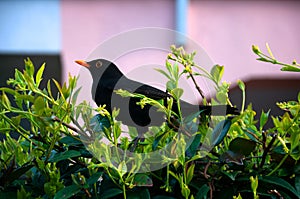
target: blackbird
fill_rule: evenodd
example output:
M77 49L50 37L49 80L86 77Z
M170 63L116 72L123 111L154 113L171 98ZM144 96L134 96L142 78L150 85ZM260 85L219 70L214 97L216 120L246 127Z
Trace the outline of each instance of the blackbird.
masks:
M140 99L135 97L129 98L125 98L115 93L114 90L122 89L134 93L138 93L155 100L165 100L172 97L169 93L158 89L146 84L141 83L127 78L118 68L114 63L104 59L98 59L87 62L82 60L76 60L75 62L89 69L93 79L92 92L93 99L99 107L101 105L106 105L106 108L111 114L113 107L120 108L120 112L118 118L123 124L136 127L140 136L140 131L146 132L149 126L159 126L166 120L163 113L158 111L155 107L147 105L142 108L136 103L140 101ZM237 109L228 105L218 105L214 106L194 105L182 100L181 99L180 104L182 116L185 117L191 114L199 112L207 115L214 114L212 115L238 114ZM172 110L178 114L178 107L175 102L173 104Z

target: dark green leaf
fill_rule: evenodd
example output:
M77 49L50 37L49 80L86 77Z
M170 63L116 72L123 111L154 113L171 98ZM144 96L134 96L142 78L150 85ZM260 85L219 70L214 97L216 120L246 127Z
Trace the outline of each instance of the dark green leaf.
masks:
M87 180L87 184L91 185L95 183L100 179L103 174L103 172L101 171L96 173L95 173Z
M158 196L155 196L151 199L177 199L175 198L170 196L156 195Z
M238 153L246 156L250 154L255 148L256 147L256 143L253 141L243 138L238 137L236 138L230 142L229 147L230 150L236 153Z
M110 127L110 122L108 117L107 116L103 116L100 114L98 114L94 116L90 121L90 126L93 131L97 133L105 131L105 129L111 128Z
M209 186L206 184L205 184L200 187L202 188L200 188L195 196L195 199L201 199L206 198L207 195L209 190L210 190Z
M153 186L153 184L152 180L148 175L144 174L136 174L134 177L133 183L135 186L144 187L149 187Z
M295 180L295 187L299 195L300 195L300 175L296 175Z
M222 173L229 177L232 181L236 181L235 180L237 176L240 172L241 171L222 171Z
M20 167L16 169L11 173L10 174L8 178L7 176L7 182L5 183L9 183L8 184L12 182L20 177L24 174L30 169L34 166L32 165L26 165L21 167Z
M150 196L149 190L145 188L141 189L139 189L132 191L127 191L126 194L127 198L132 199L148 199L152 198Z
M81 155L82 154L78 151L72 150L68 150L70 151L67 151L55 154L53 157L48 160L51 162L56 162L70 158L75 157L77 157Z
M220 144L223 140L225 136L226 136L231 125L231 120L229 119L225 119L227 120L224 120L218 123L214 129L212 134L211 143L212 141L212 146L215 146Z
M296 189L286 181L281 178L273 176L260 176L259 179L260 181L268 183L284 188L288 190L295 195L295 198L300 198L300 197Z
M194 137L193 141L192 142L189 146L187 150L186 151L186 155L189 157L193 157L196 153L201 143L200 140L201 142L201 136L202 138L201 134L196 134Z
M107 190L105 190L103 194L101 194L100 198L103 199L113 198L114 197L124 192L120 189L116 188L111 188Z
M69 198L73 196L79 192L80 192L81 188L81 187L75 184L68 186L62 189L55 194L54 199L63 199L61 198L65 199Z
M62 138L61 137L60 142L69 146L72 146L83 145L83 144L80 139L79 137L67 136L66 136Z

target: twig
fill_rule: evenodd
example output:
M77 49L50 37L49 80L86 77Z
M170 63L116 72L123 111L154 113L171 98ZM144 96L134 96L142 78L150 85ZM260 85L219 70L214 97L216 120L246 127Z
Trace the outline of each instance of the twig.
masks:
M80 133L80 131L75 127L62 121L61 122L61 118L60 120L57 116L52 116L52 118L51 116L52 120L60 123L64 126L72 130L77 133Z
M277 137L277 133L275 134L274 134L272 139L265 149L263 153L262 158L260 165L260 168L262 168L265 162L266 158L267 155L275 141Z
M189 73L190 77L191 77L196 88L200 95L201 95L202 99L206 98L205 97L203 92L199 86L198 86L197 82L196 82L194 77L192 73L190 71Z

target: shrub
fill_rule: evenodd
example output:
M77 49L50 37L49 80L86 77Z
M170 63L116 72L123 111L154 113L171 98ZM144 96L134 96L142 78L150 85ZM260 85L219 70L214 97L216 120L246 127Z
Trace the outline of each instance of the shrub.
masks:
M121 122L116 120L119 110L114 110L111 117L104 107L92 108L87 102L75 103L80 90L76 88L77 77L69 77L68 84L61 85L55 80L49 81L46 88L40 88L45 64L36 71L31 61L26 59L24 72L15 70L15 77L6 81L11 88L5 87L1 88L0 115L0 130L6 137L0 144L0 198L168 198L272 198L299 198L300 190L300 92L296 101L278 102L278 106L286 112L278 117L271 116L269 111L261 113L259 120L255 120L255 113L250 104L246 106L244 100L240 115L232 117L204 115L200 113L176 120L183 128L177 129L164 123L161 127L152 127L150 131L155 132L154 136L149 135L134 148L136 154L147 154L143 156L130 156L132 142L129 138L136 134L135 129L129 128L129 137L122 137ZM178 86L178 79L186 76L192 79L205 104L231 104L228 94L229 84L221 81L224 67L216 64L209 72L192 61L196 53L187 54L184 49L171 46L171 52L167 58L165 71L158 70L168 78L167 89L174 97L164 104L149 98L122 90L115 91L121 95L141 98L139 105L151 104L157 107L166 114L167 120L171 120L176 113L171 111L172 100L179 100L183 92ZM159 164L166 160L172 163L160 169L141 173L137 172L148 165L145 160L150 152L163 148L170 144L175 156L162 155ZM257 46L253 46L253 52L259 56L258 60L283 66L281 70L299 72L299 64L295 61L291 64L282 63L276 60L268 47L269 55L264 54ZM216 95L208 101L193 77L199 75L212 81L216 89ZM52 93L50 81L57 87L59 92L55 98ZM268 129L264 127L268 120L273 120L273 127ZM245 94L245 86L242 81L238 81L241 92ZM10 137L11 132L16 132L20 135L17 140ZM23 127L22 122L29 123L29 128ZM81 125L78 121L81 118L85 123ZM103 138L107 140L106 144L100 142ZM212 146L211 151L205 146ZM129 163L134 163L129 167Z

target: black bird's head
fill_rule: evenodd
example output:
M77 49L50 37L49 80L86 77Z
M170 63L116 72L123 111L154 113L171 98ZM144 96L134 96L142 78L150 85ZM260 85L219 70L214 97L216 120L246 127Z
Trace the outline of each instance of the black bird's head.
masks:
M112 69L117 68L116 65L109 61L104 59L95 59L97 60L87 61L89 62L82 60L76 60L75 62L80 65L86 67L90 72L92 76L94 81L96 81L103 75L105 71L109 68L109 70L114 70Z
M122 73L113 62L103 59L97 59L92 61L76 60L75 62L80 65L86 67L90 72L93 80L92 91L93 99L95 99L95 94L99 83L110 82L113 80L118 81L123 75Z

